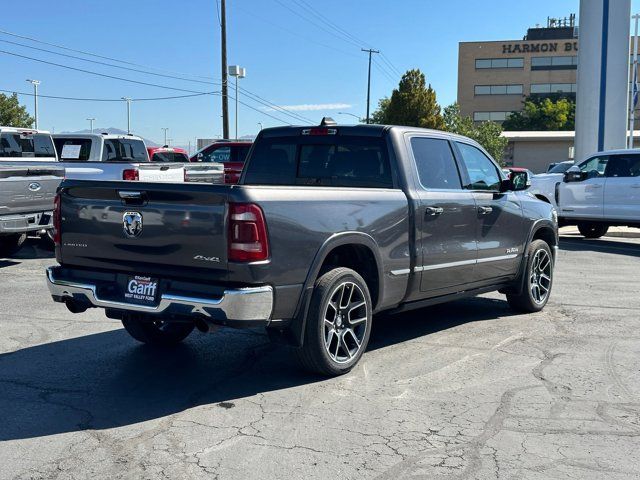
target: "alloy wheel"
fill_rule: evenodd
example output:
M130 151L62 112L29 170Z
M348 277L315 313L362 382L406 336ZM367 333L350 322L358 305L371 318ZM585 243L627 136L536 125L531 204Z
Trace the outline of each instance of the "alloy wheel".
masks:
M532 262L530 276L530 288L533 299L537 304L542 304L547 300L551 287L552 279L552 261L548 252L544 249L540 249L535 252Z
M324 343L326 351L332 360L338 363L346 363L353 359L359 352L366 334L368 318L368 306L362 289L353 282L347 281L337 285L331 294L324 311L323 323Z

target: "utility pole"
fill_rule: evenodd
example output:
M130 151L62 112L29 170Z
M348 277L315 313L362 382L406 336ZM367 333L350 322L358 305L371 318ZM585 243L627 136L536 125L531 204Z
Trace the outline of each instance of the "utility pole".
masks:
M127 105L127 133L130 134L131 132L131 117L130 113L131 103L132 99L128 97L122 97L122 100L126 101Z
M163 145L168 145L167 140L167 133L169 129L170 128L164 127L160 129L164 131L164 141Z
M41 82L38 80L27 79L26 81L31 83L33 85L34 89L34 127L37 131L39 125L38 118L38 86Z
M227 52L226 43L226 9L225 0L220 0L220 12L221 16L220 20L221 24L221 57L222 63L221 67L222 77L222 106L223 128L223 137L228 140L229 136L228 92Z
M379 54L380 52L376 50L370 49L360 49L364 52L368 52L368 72L367 95L366 119L366 124L370 124L370 97L371 75L371 70L372 54L374 53Z
M90 133L93 133L94 131L94 121L97 119L95 118L87 118L86 120L90 122Z

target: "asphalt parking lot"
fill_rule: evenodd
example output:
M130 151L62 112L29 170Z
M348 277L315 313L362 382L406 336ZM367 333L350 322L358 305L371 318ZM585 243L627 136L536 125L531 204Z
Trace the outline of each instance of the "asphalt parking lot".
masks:
M544 313L515 316L498 294L375 320L369 351L354 372L336 379L319 378L300 372L289 349L271 345L261 332L224 330L209 336L195 332L184 344L168 352L135 344L119 325L96 310L75 316L50 301L43 276L43 268L55 261L34 239L15 259L0 260L0 479L62 478L209 478L232 479L270 478L341 479L366 478L634 479L640 477L638 450L640 435L640 239L617 236L587 241L564 230L552 298Z

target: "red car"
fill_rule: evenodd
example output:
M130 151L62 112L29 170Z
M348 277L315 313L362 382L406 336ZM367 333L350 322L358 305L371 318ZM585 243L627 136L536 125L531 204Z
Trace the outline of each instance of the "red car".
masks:
M147 147L148 154L151 162L180 162L185 163L190 161L188 153L185 149L173 147L164 146L162 147Z
M243 168L245 159L253 142L218 141L205 147L191 157L191 162L207 162L222 163L224 166L224 181L228 184L234 184L238 182Z

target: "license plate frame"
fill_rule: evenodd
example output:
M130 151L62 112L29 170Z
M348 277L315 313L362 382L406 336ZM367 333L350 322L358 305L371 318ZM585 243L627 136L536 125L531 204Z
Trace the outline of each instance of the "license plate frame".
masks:
M158 278L142 275L128 275L123 295L123 299L125 303L143 306L153 306L157 305L159 294L159 286L160 282Z

